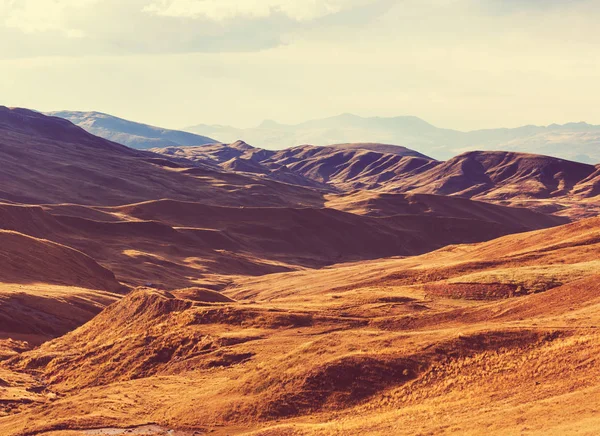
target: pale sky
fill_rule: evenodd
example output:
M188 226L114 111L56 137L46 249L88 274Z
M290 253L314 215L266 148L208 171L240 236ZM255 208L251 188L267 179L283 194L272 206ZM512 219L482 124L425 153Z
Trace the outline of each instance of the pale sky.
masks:
M250 127L265 119L292 123L349 112L364 116L416 115L440 127L468 130L482 128L585 121L600 125L600 0L0 0L0 104L43 110L94 110L173 129L201 123Z

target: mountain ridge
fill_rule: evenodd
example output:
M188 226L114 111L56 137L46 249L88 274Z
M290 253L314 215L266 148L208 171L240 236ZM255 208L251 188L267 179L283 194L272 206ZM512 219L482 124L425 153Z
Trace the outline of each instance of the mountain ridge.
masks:
M56 111L46 113L52 116L66 119L81 127L97 136L135 148L140 149L173 145L199 145L218 142L211 138L187 132L157 127L124 119L101 112Z
M152 149L157 153L173 158L182 158L199 163L205 163L244 173L257 174L261 177L277 179L283 173L287 174L286 181L304 186L311 186L338 194L361 190L389 193L449 195L507 205L533 208L537 210L580 218L594 216L600 209L600 177L597 166L544 155L507 151L471 151L460 154L445 161L439 161L404 147L381 144L345 144L322 147L307 145L276 151L259 149L239 141L230 146L225 144L195 147L170 147L166 149Z

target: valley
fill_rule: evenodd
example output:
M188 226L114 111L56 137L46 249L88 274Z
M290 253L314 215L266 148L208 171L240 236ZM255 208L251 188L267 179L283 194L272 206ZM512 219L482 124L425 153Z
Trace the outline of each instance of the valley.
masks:
M253 147L245 143L160 144L150 150L134 149L91 134L65 120L27 110L0 107L0 434L18 436L131 435L245 435L249 436L466 434L594 435L600 426L600 330L600 199L598 166L553 157L506 151L466 152L442 162L409 148L377 143L348 143L325 147L301 146L276 151Z

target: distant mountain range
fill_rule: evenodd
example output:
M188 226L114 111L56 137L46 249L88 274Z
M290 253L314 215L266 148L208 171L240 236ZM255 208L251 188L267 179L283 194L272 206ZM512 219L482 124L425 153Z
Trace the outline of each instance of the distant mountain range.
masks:
M344 114L334 117L314 120L292 125L280 124L274 121L265 121L256 128L242 129L217 125L199 125L186 128L184 130L209 136L228 143L241 139L250 144L267 149L282 149L305 144L318 145L322 146L339 143L372 142L401 145L413 149L440 160L444 160L466 151L481 150L497 150L523 152L547 155L588 163L600 163L600 126L583 123L554 124L547 126L527 126L509 129L505 128L481 130L467 132L438 128L416 117L407 116L386 118L380 117L367 118L349 114Z
M239 140L267 150L280 150L301 145L328 146L332 144L367 143L394 144L410 148L438 160L445 160L467 151L507 151L531 153L557 157L585 163L595 164L600 162L600 126L583 123L554 124L547 126L527 126L516 128L487 129L468 132L438 128L416 117L408 116L386 118L380 117L367 118L349 114L309 121L294 125L281 124L274 121L265 121L255 128L243 129L227 126L202 124L179 130L172 130L150 126L97 112L60 111L48 113L68 120L97 136L135 148L144 149L173 146L195 146L214 143L232 143Z
M182 146L199 145L216 142L214 139L187 132L165 129L122 119L114 116L98 112L57 111L46 114L66 119L95 135L137 149L144 149L176 145Z

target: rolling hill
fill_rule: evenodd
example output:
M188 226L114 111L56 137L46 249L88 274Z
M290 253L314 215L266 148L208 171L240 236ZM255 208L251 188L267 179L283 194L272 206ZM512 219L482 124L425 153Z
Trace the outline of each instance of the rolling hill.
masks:
M201 165L183 166L152 153L136 150L95 136L61 118L45 116L33 111L0 107L0 160L4 169L0 175L0 200L30 204L55 203L70 203L92 205L117 205L167 197L185 200L200 200L223 205L249 205L262 206L308 204L322 204L322 196L317 192L299 187L231 173Z
M485 198L491 200L513 199L518 197L537 199L569 196L580 182L584 182L595 170L595 166L545 156L506 152L468 152L444 162L412 178L403 185L388 184L384 189L414 192L433 193L443 195L455 195L470 198Z
M548 156L500 151L476 151L464 153L445 161L438 161L406 148L376 144L349 144L323 147L301 146L274 152L252 147L241 141L228 146L223 144L214 145L206 149L202 147L156 149L152 150L170 158L176 157L246 173L258 174L264 178L278 180L277 175L287 174L285 181L303 186L311 186L339 193L350 193L355 190L365 190L386 193L420 193L467 198L507 205L530 208L538 211L578 218L595 216L599 212L598 170L595 166Z
M513 432L546 434L593 433L599 424L596 404L600 401L600 352L599 218L578 219L597 207L598 167L554 158L510 152L472 152L441 162L404 147L370 143L347 143L326 147L303 146L281 151L260 150L242 142L141 151L97 137L66 120L27 110L0 107L0 388L0 434L10 436L128 435L195 436L204 434L262 436L318 435L509 434Z
M419 254L451 243L475 242L510 233L559 225L566 220L521 209L515 209L449 198L429 201L447 204L437 209L444 213L430 213L430 206L407 209L402 213L386 203L381 203L378 214L349 212L343 195L333 197L320 189L280 182L254 174L227 171L216 164L231 162L229 152L249 154L258 160L263 153L242 143L208 149L217 157L206 165L175 156L169 160L148 152L134 150L96 137L64 120L24 110L2 109L0 113L0 162L5 165L2 190L5 201L40 204L43 208L1 204L3 228L56 242L88 254L115 273L128 287L152 283L165 289L200 285L218 287L232 274L262 274L306 267L320 267L338 262L390 256ZM324 151L335 156L348 154L352 156L375 152L341 146ZM397 148L392 156L420 159L413 151ZM326 204L339 205L338 211ZM290 158L297 159L296 149ZM313 180L314 185L325 186Z
M528 428L540 434L563 434L566 428L591 433L598 423L594 405L600 394L600 375L597 354L600 338L595 327L600 317L600 294L597 271L599 220L591 219L555 228L505 237L480 244L453 246L417 257L384 259L341 265L316 271L302 271L255 278L236 278L224 292L230 300L216 302L180 298L171 293L145 289L135 291L80 328L31 351L25 351L7 360L3 369L24 377L34 374L43 381L29 406L0 420L0 429L11 434L31 432L61 434L91 428L103 431L151 431L161 434L195 432L244 435L391 434L405 435L419 433L506 434L526 420ZM43 395L59 398L48 403Z
M100 265L92 258L79 251L64 245L9 230L0 230L0 338L0 361L55 337L60 336L88 321L105 307L119 298L129 289L117 281L113 273ZM5 214L0 212L0 218L5 219ZM4 221L0 228L6 228Z

